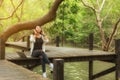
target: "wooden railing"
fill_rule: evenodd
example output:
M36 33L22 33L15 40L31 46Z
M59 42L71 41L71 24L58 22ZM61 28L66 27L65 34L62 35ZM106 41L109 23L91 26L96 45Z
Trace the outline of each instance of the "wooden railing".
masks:
M1 38L0 40L0 60L3 59L5 59L5 43Z
M100 77L110 73L114 71L115 71L115 80L119 80L120 76L120 39L116 40L115 41L115 49L116 57L114 58L115 64L114 62L115 66L112 67L99 73L95 74L93 74L93 61L91 58L89 61L89 78L87 79L92 80L93 80ZM55 60L54 61L54 67L53 80L64 80L64 60L62 59L57 59ZM89 37L89 50L93 50L93 34L90 34Z
M95 74L93 74L93 60L98 60L96 59L92 59L95 57L89 56L90 58L86 60L89 61L89 80L93 80L104 75L112 72L115 71L115 76L116 74L115 78L116 76L116 80L119 80L120 72L120 39L117 40L115 40L115 53L117 54L113 55L116 57L112 58L109 58L108 60L114 59L115 63L114 62L115 66L99 73ZM64 80L64 60L62 59L56 59L52 62L54 62L54 67L53 76L53 80ZM0 59L5 59L5 43L1 38L0 41ZM90 35L89 36L89 50L93 50L93 34L92 34ZM106 58L100 59L101 57L102 56L99 57L98 55L99 59L100 60L104 60ZM29 39L28 42L27 47L29 47ZM107 58L107 56L105 57Z

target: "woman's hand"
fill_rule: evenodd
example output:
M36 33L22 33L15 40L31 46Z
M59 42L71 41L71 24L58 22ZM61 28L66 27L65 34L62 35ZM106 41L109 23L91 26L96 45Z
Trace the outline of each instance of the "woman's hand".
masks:
M49 40L47 36L44 36L43 38L44 42L49 42Z

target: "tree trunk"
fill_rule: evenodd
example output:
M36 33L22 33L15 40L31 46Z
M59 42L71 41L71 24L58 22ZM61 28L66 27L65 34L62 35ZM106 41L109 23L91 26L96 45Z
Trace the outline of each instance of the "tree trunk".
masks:
M7 41L8 38L15 33L16 33L23 30L29 30L34 28L38 25L41 26L55 19L56 15L56 12L60 4L63 0L55 0L54 4L53 5L50 9L48 13L42 17L32 21L22 22L11 26L5 31L0 35L0 39L1 38L5 41Z
M120 17L117 22L115 24L112 32L107 43L106 44L104 48L105 51L108 51L109 47L110 47L113 40L113 38L115 35L115 34L117 31L118 26L120 22Z
M93 6L89 5L86 1L81 0L84 6L85 6L91 9L91 11L92 9L94 13L96 18L97 23L100 33L102 45L102 48L103 50L106 43L105 35L104 32L102 24L103 21L100 15L101 13L101 9L102 11L105 1L106 0L102 0L102 2L101 6L99 5L98 4L98 8L95 8L93 4Z
M102 27L102 21L100 17L100 13L98 12L96 12L96 14L97 24L100 31L101 40L102 44L102 48L104 51L104 47L106 43L105 35L104 31Z

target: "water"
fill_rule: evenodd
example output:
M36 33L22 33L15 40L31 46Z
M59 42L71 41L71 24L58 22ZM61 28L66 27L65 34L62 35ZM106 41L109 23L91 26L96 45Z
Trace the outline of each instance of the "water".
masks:
M88 62L70 62L63 64L65 65L64 68L64 77L65 79L63 80L88 80ZM109 68L113 66L114 66L114 64L100 61L94 61L94 74L95 74L99 72ZM115 80L115 72L113 72L111 73L96 79L94 80ZM32 71L39 73L37 74L42 74L41 67L42 66L39 66L37 67ZM50 77L50 80L54 80L52 78L52 75L49 70L50 70L47 64L47 75L49 79ZM9 51L7 52L12 52L16 50L12 48L12 49L7 48L6 52Z
M65 79L63 80L88 80L88 62L67 62L69 63L65 63L64 68L64 77ZM99 72L109 68L113 66L114 66L114 64L105 62L98 61L94 61L94 74L98 73ZM115 80L115 72L111 72L113 73L110 73L106 75L96 79L94 80ZM36 67L33 71L37 72L38 74L42 74L41 67L42 66L37 66L39 67ZM54 80L52 78L52 74L50 73L48 65L47 66L47 75L49 79L50 77L50 80Z

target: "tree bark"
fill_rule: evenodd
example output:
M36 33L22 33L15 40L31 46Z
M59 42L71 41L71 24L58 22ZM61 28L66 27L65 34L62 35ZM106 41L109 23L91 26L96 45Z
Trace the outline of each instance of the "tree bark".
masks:
M0 20L3 20L11 18L16 12L23 2L23 0L21 0L21 2L19 4L14 10L10 16L2 18L0 18ZM12 0L11 1L12 3Z
M22 22L11 26L5 31L0 35L0 39L1 37L4 41L8 41L6 40L13 34L23 30L29 30L34 28L38 25L41 26L55 19L56 15L56 12L60 4L63 0L55 0L55 2L54 2L52 7L50 9L48 13L42 17L32 21Z
M102 0L102 4L100 5L101 4L97 3L98 4L98 8L92 7L91 5L87 4L88 3L83 0L81 0L84 6L88 7L88 8L92 9L95 15L97 23L100 33L102 45L102 48L103 50L106 43L105 34L104 32L102 23L103 21L100 15L101 15L101 11L103 8L105 1L106 0Z
M96 16L97 23L100 33L102 45L102 48L103 50L106 43L105 35L104 31L102 27L102 21L100 17L100 13L99 12L95 12Z
M3 2L3 0L0 0L0 8Z
M104 50L107 51L108 51L109 48L113 40L113 38L115 35L115 34L117 31L118 26L120 22L120 17L117 22L115 24L112 32L107 43L106 44Z

